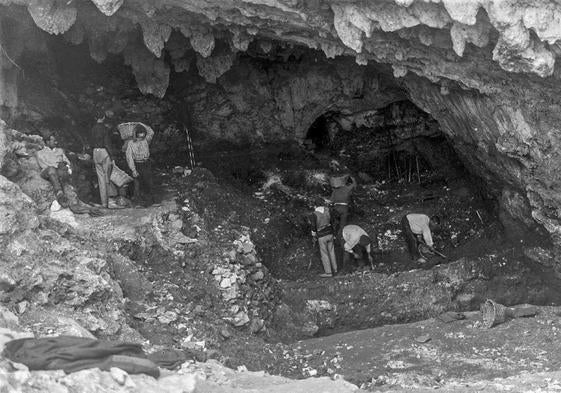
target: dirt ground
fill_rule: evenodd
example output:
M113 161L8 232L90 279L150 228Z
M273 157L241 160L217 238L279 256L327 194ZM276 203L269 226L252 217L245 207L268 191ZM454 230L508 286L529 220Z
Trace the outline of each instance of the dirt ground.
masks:
M216 358L229 367L245 367L294 378L317 376L342 377L372 391L443 387L456 383L465 385L475 381L516 375L523 371L538 372L554 370L559 364L554 347L561 321L556 307L541 307L538 317L511 321L489 330L482 329L477 312L468 314L466 320L445 324L434 319L402 325L391 325L363 330L345 332L289 344L277 343L264 333L256 334L231 327L217 310L218 298L208 290L212 279L207 270L214 258L220 258L238 231L249 230L263 263L280 282L298 283L303 286L322 280L318 275L321 270L316 250L312 246L302 215L310 211L309 201L318 195L328 196L328 185L310 183L308 174L326 172L322 162L311 156L297 157L289 161L285 155L279 161L270 159L256 171L256 162L236 164L223 158L209 163L213 171L199 170L192 176L183 177L160 170L157 175L161 206L144 209L124 209L94 220L107 220L119 226L133 226L154 210L178 208L187 204L200 215L208 231L198 244L187 247L186 260L158 250L142 255L134 255L134 246L128 252L142 273L156 289L146 302L127 302L131 325L156 345L180 347L188 335L192 343L188 345L195 359ZM425 173L421 184L410 182L360 184L356 194L356 213L351 220L377 235L382 253L375 270L385 273L404 271L416 268L430 269L431 265L419 266L409 262L399 232L399 220L404 211L439 212L445 220L444 231L436 237L436 242L451 261L462 254L471 257L519 251L516 247L498 235L499 225L485 201L478 198L464 182L442 183L436 173ZM280 167L281 177L293 193L288 195L276 187L262 188L271 175L270 168ZM160 316L170 310L179 317L173 322L141 316L158 312ZM186 225L182 231L188 236L196 236L194 226ZM421 344L414 340L421 335L429 335L430 341ZM367 272L349 274L349 280L358 279ZM432 264L447 262L436 258Z
M115 250L133 259L139 272L153 289L147 299L127 301L128 323L157 346L185 348L197 359L216 358L229 367L265 371L294 378L328 375L334 378L343 377L371 391L410 389L466 389L483 390L482 380L556 370L561 362L556 345L561 319L558 307L541 307L538 317L513 320L489 330L481 328L478 312L467 314L467 320L445 324L434 319L406 324L343 332L290 344L278 343L264 331L254 334L226 323L218 309L220 298L208 288L216 286L208 269L220 258L240 233L249 232L260 260L279 284L318 285L322 269L318 254L303 216L311 212L316 197L329 197L328 173L331 156L308 153L295 144L254 147L214 144L196 151L196 160L211 171L199 176L172 175L170 167L186 163L176 134L164 134L154 155L160 165L155 177L160 207L112 211L106 217L86 219L92 231L126 240L135 236L129 230L142 223L144 218L160 211L181 211L185 207L198 214L208 232L200 235L196 225L184 214L184 235L198 239L197 243L187 246L183 258L158 248L147 251L141 245L132 243ZM347 162L358 181L350 223L361 225L378 243L374 272L388 274L423 269L454 261L461 257L479 258L512 253L513 259L521 254L521 247L540 242L538 238L516 243L503 236L494 203L481 195L476 179L423 169L417 176L399 178L369 175ZM105 82L111 78L106 76L73 92L61 86L68 96L35 105L48 107L52 101L74 108L75 125L54 115L47 128L60 130L62 140L80 140L76 130L85 131L91 127L93 110L112 99L110 125L133 119L142 120L167 130L172 105L140 96L133 88ZM437 214L443 219L443 230L435 235L435 244L448 258L433 257L423 266L409 259L401 236L400 218L409 211ZM82 168L85 188L83 194L96 199L95 177L90 167ZM551 378L545 376L537 391L560 390ZM354 272L347 266L343 278L352 282L372 272ZM31 133L41 132L39 125L23 122L14 125ZM496 389L516 391L516 387L501 382ZM545 279L528 281L528 285L550 285ZM71 148L78 152L86 147L88 141L82 141ZM414 340L426 334L431 339L423 344ZM59 113L58 105L52 105L53 114ZM273 303L280 295L273 293L270 298ZM48 94L36 94L38 100Z
M476 257L507 248L520 246L504 238L496 213L494 203L480 196L477 184L470 183L470 177L448 179L434 171L420 172L420 184L417 179L379 180L353 173L359 183L354 195L354 202L350 223L360 225L373 237L377 238L378 250L375 270L388 273L416 268L426 268L462 257ZM317 279L322 270L318 252L314 247L303 217L311 212L317 197L330 197L330 188L327 181L329 157L309 154L293 147L282 146L258 151L248 151L242 155L237 151L201 153L201 160L221 181L224 186L222 191L236 196L228 199L230 214L237 216L242 224L253 228L261 256L265 264L276 277L289 280L306 279ZM449 258L433 257L424 265L419 265L407 255L401 234L400 223L402 216L409 212L420 212L441 217L443 222L442 231L434 235L436 247ZM293 193L289 195L272 186L266 188L267 181L276 176Z
M489 329L482 327L480 312L465 313L466 319L449 323L434 319L403 325L394 325L339 334L301 342L295 347L310 358L309 366L320 374L324 372L342 374L349 380L373 391L383 391L401 388L432 387L437 388L454 381L467 385L474 381L515 376L524 372L531 373L558 370L561 364L557 345L561 327L561 310L557 307L542 307L536 317L515 319ZM429 340L423 343L417 341Z

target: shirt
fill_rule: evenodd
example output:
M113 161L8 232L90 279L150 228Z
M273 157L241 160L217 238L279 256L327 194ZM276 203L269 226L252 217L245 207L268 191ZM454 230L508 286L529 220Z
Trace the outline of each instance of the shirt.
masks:
M312 226L313 232L317 232L317 236L321 237L332 234L331 221L331 217L328 209L324 206L315 208L312 219Z
M343 229L342 234L344 242L345 240L344 247L345 251L351 253L353 249L359 242L361 237L364 236L368 237L368 234L360 227L356 225L346 225ZM367 251L370 251L370 246L367 246Z
M109 131L102 123L96 123L92 128L91 132L93 141L93 148L103 148L107 150L107 152L111 158L114 156L114 151L110 136Z
M36 158L41 170L43 170L48 167L52 167L57 168L59 163L63 162L67 163L68 167L71 168L71 163L64 153L63 149L56 147L52 149L46 146L44 148L36 153Z
M425 242L427 246L432 247L433 243L431 231L429 225L430 219L427 215L423 214L415 214L413 213L406 216L410 227L412 232L417 235L422 235Z
M154 131L150 128L146 127L147 132L146 137L142 140L138 141L132 140L129 141L126 148L126 159L128 164L131 171L136 172L135 161L144 161L148 160L150 156L149 145L154 135Z
M339 187L333 189L330 199L333 203L342 203L349 204L352 193L356 185L356 181L351 177L352 184Z

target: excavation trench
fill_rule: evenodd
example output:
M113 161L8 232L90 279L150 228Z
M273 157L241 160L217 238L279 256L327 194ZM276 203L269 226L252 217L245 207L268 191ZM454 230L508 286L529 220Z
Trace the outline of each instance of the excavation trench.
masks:
M198 75L194 56L186 72L170 72L170 87L163 99L140 95L129 67L123 65L123 56L109 54L102 65L88 60L88 45L74 47L54 38L48 38L49 56L41 59L28 53L20 61L30 74L20 87L31 110L11 113L11 126L31 134L57 133L66 148L80 154L90 151L90 131L95 110L106 110L106 125L113 130L122 121L143 121L157 130L151 152L156 165L158 198L171 191L176 199L176 210L167 212L163 220L182 221L182 234L197 241L182 248L182 255L144 243L122 243L119 252L135 262L114 272L127 298L128 323L156 345L179 346L195 325L204 332L209 349L220 350L233 366L245 363L262 370L267 361L245 347L248 334L271 343L289 342L353 330L428 319L448 310L462 311L475 310L488 297L507 305L526 303L548 305L561 303L559 282L550 264L531 257L536 249L549 247L546 236L534 227L525 226L504 211L500 178L493 183L478 178L457 154L458 142L443 133L438 122L409 101L402 85L392 78L388 67L374 65L358 69L352 59L339 58L331 63L317 63L317 54L304 51L281 62L281 49L267 57L240 56L232 68L212 84ZM351 266L342 266L340 276L321 280L322 267L305 218L318 198L330 196L329 178L334 160L356 178L359 184L353 199L351 223L361 225L377 242L374 271L358 272ZM445 224L434 240L447 259L432 258L423 266L409 259L401 237L400 220L408 211L439 215ZM75 179L80 197L87 202L99 202L92 166L73 159L77 169ZM239 297L224 300L222 282L215 279L217 267L243 270L249 279L239 285ZM198 165L190 176L183 177L183 168L174 174L174 166L190 167L185 129L190 129ZM246 235L256 247L254 256L233 253L233 243ZM232 326L232 315L245 313L249 322ZM124 169L127 165L121 153L116 162ZM122 144L118 133L113 133L115 143ZM184 318L165 323L174 315Z

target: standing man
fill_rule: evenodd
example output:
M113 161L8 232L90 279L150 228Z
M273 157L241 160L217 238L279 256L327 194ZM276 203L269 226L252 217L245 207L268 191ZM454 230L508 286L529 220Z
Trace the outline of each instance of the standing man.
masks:
M141 192L145 195L147 204L150 205L154 204L152 170L150 159L149 145L154 135L153 129L144 127L140 124L136 124L133 132L134 138L127 144L126 151L126 155L127 163L132 173L134 179L135 193L135 198L140 198Z
M333 189L330 198L334 210L337 214L337 223L336 228L338 237L340 237L342 229L347 225L350 209L352 193L357 184L354 178L348 174L344 176L332 176L331 181ZM344 178L340 184L335 182L342 177Z
M404 216L401 221L403 235L407 245L411 258L419 263L425 263L426 259L422 257L419 251L419 244L424 243L431 250L433 250L433 246L432 231L437 231L440 227L440 220L438 216L434 216L430 218L424 214L411 213Z
M68 207L69 202L64 193L63 185L70 183L70 175L72 174L71 163L64 153L63 149L57 147L58 143L54 135L48 135L44 137L45 147L36 153L36 158L41 171L41 177L50 181L54 189L57 201L64 207Z
M367 267L367 261L373 268L372 245L372 241L369 235L360 227L356 225L346 225L342 231L342 235L344 243L344 267L349 266L351 254L358 263L358 268L361 269Z
M311 218L312 228L312 235L315 241L317 240L319 246L321 259L325 273L319 275L321 277L331 277L337 274L337 265L334 247L334 242L333 231L331 223L331 218L328 207L320 206L315 208Z
M114 152L111 141L109 131L103 123L106 115L102 112L98 112L96 115L96 123L91 129L93 144L93 154L92 154L98 180L101 203L105 208L108 208L109 197L117 195L117 191L110 178L114 160Z

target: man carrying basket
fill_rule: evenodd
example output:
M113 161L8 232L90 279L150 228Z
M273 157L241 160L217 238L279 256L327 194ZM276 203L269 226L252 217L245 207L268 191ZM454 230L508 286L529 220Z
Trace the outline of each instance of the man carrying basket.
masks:
M127 163L133 175L135 188L135 198L139 198L142 193L148 205L154 204L152 170L150 159L149 145L154 135L154 131L150 127L146 127L139 123L134 126L133 133L133 139L129 141L126 147L126 157Z

